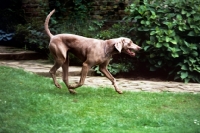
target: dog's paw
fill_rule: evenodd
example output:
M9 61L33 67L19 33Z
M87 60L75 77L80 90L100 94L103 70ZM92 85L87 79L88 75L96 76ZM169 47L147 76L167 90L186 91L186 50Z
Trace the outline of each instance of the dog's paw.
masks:
M77 84L71 84L69 85L68 86L69 89L74 89L80 86Z
M123 94L123 91L119 90L117 90L118 94Z
M76 91L72 89L69 89L69 92L72 94L76 94Z
M63 87L61 85L57 83L58 84L55 84L56 87L60 89Z

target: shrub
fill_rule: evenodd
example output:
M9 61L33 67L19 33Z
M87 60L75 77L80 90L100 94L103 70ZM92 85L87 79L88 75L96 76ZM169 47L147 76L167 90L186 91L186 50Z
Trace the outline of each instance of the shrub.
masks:
M37 20L32 20L31 22L24 25L20 24L17 25L15 29L15 34L14 39L18 42L18 46L19 45L26 48L27 49L35 50L37 51L44 50L48 48L49 38L44 31L43 23L41 22L35 21Z
M107 68L110 73L114 75L121 73L126 73L132 70L134 70L134 67L133 67L131 62L123 62L117 63L113 62L113 63L108 64ZM93 68L96 73L101 75L102 77L104 74L100 72L99 67L100 66L97 66L93 67Z
M129 28L126 24L124 21L124 23L122 22L118 22L113 24L108 28L105 28L100 30L96 35L96 38L105 39L115 38L123 36L127 36L126 37L128 36L130 37L130 36L129 32L128 34Z
M141 62L146 64L150 71L156 71L160 70L168 72L173 76L175 80L178 79L182 80L186 82L192 81L196 82L200 82L200 61L199 57L200 47L199 43L200 27L200 9L199 11L200 1L198 0L189 1L181 0L174 0L156 1L147 0L141 5L131 4L127 10L130 15L124 19L131 21L135 21L134 25L131 29L131 31L135 32L138 37L137 41L142 43L143 51L139 58Z

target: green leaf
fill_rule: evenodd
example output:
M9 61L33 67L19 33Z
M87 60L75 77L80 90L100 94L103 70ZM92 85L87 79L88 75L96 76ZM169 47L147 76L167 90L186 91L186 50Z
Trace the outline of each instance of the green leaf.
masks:
M177 15L174 13L169 13L167 14L163 13L168 16L166 17L169 18L173 18Z
M180 48L183 52L183 54L188 54L189 53L189 49L187 47L181 46Z
M184 40L184 44L188 47L190 46L190 44Z
M146 9L146 6L140 6L138 10L138 11L141 15L145 13Z
M194 10L192 10L191 14L195 14L197 12Z
M200 73L200 67L197 67L193 69L195 71L199 73Z
M179 21L182 20L182 17L179 13L176 17Z
M171 54L173 58L176 58L180 56L176 53L173 53Z
M187 78L183 80L185 81L183 82L188 83L190 80L190 78Z
M184 63L188 63L190 61L188 59L184 59ZM180 66L182 65L181 63Z
M150 67L150 71L155 71L156 69L156 67L152 66Z
M184 31L182 27L183 26L179 26L178 28L180 31Z
M176 44L177 44L177 41L175 40L170 40L171 43Z
M184 31L185 30L189 30L189 25L188 27L185 23L183 26Z
M137 16L133 18L136 19L138 19L136 20L143 18L142 16Z
M152 19L156 19L157 17L154 11L151 11L151 15L152 14L150 18Z
M166 35L173 37L175 36L175 31L173 30L166 30L164 31Z
M169 42L173 39L171 38L167 36L166 36L165 41L167 42Z
M188 36L195 36L195 32L194 31L190 31L188 34Z
M144 49L144 51L148 51L146 50L151 46L145 46Z
M151 44L151 41L146 41L147 44Z
M163 24L167 25L169 29L172 29L174 25L174 23L170 22L163 22Z
M141 24L145 24L145 21L143 20L142 19Z
M149 28L144 27L140 27L139 26L138 31L149 31Z
M161 66L162 62L163 61L158 61L158 65Z
M180 77L178 75L174 77L174 80L180 79Z
M181 79L184 79L188 77L188 72L181 72Z
M156 42L156 48L161 48L162 46L162 44L158 42L157 44Z
M152 31L151 30L150 35L153 35L157 32L153 31Z
M197 44L190 44L189 48L192 50L197 50L198 49Z
M151 58L155 57L155 54L151 53L150 55L150 59Z
M189 58L189 60L193 65L196 61L196 60L192 58Z
M187 12L186 16L188 17L191 16L191 13Z
M194 51L192 53L193 56L198 56L198 52Z
M182 8L181 14L186 14L188 12L186 11L183 9Z
M181 66L181 70L188 70L188 68L185 64Z
M150 25L150 21L146 21L146 25Z
M169 43L165 43L167 42L163 43L163 44L165 47L169 47Z

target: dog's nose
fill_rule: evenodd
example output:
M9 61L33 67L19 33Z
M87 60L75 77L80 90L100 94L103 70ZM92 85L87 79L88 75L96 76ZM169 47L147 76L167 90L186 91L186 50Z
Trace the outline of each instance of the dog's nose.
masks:
M138 46L137 49L139 50L143 49L142 48Z

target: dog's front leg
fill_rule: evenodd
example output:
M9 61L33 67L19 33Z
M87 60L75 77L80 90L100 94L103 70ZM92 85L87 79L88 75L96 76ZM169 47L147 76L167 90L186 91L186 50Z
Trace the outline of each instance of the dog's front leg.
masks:
M71 89L74 89L79 87L83 85L85 81L85 79L87 75L88 71L90 67L90 65L88 65L88 64L84 62L82 67L80 80L78 84L73 85L69 85L70 90Z
M107 67L106 69L107 64L102 64L99 66L99 70L111 81L115 89L115 91L119 93L120 94L124 93L120 90L119 90L117 85L116 80L110 73L107 69Z

